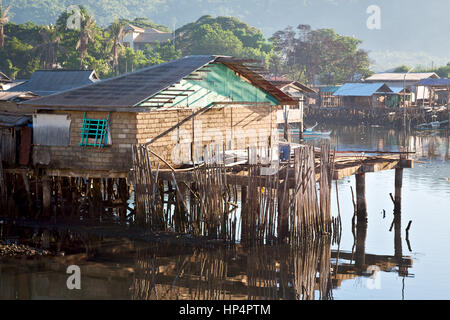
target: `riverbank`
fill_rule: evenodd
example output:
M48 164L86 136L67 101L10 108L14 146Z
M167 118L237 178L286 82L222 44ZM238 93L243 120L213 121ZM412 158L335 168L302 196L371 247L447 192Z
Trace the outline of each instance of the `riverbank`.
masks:
M25 245L18 244L12 243L9 244L3 241L0 241L0 257L8 257L25 256L29 257L40 256L46 256L51 255L51 252L47 250L35 248Z

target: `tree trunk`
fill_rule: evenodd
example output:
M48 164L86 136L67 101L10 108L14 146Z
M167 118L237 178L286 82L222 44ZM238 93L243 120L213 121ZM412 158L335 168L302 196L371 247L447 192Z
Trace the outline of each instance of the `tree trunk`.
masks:
M4 28L3 24L0 24L0 48L2 49L4 46Z

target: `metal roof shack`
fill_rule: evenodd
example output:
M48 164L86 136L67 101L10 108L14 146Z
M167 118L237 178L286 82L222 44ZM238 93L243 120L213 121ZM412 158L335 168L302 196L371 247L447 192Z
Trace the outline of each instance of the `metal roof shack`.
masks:
M320 93L334 93L342 86L323 86L325 87L320 87L318 88Z
M393 92L386 84L382 83L346 83L336 91L333 95L341 98L339 106L343 107L360 108L386 107L390 107L398 105L398 95Z
M91 84L100 81L94 70L89 70L85 71L81 70L39 70L34 72L29 80L8 90L8 91L21 92L32 92L40 96L46 96L61 92Z
M275 85L279 89L284 91L287 87L291 87L304 94L316 94L317 92L313 89L297 81L287 80L273 80L269 79L271 83Z
M396 87L390 86L389 88L391 89L393 93L397 94L404 93L410 93L411 91L407 88L400 87Z

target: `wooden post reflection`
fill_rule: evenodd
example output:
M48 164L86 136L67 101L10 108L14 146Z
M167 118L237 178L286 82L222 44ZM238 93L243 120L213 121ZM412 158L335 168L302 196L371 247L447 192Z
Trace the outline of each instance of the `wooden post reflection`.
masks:
M365 181L365 173L361 173L356 175L356 185L357 207L357 219L356 232L355 255L355 264L358 269L363 267L365 264L365 247L367 232L367 208L366 204Z

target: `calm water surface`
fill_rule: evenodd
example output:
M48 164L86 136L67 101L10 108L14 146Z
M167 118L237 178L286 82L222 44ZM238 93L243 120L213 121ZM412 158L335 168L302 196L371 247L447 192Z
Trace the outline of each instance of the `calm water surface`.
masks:
M397 151L406 144L410 151L416 151L413 157L417 160L413 169L404 169L402 210L400 232L389 231L393 218L393 205L388 193L394 193L394 170L366 174L366 190L368 213L368 226L359 229L356 244L352 229L353 206L350 186L355 186L354 176L337 182L342 223L342 237L339 243L326 239L318 240L293 249L286 246L271 246L249 249L238 246L231 249L175 247L164 244L152 244L133 241L84 236L67 231L16 228L4 225L0 226L0 238L6 241L24 243L37 247L46 247L60 254L55 257L33 258L0 258L0 299L254 299L450 299L450 274L447 269L450 264L450 184L449 137L445 131L410 133L405 140L404 132L372 127L324 127L323 130L333 129L333 134L328 141L339 150L384 150ZM73 264L80 265L82 290L68 290L66 268ZM338 215L335 186L333 182L333 217ZM410 220L409 242L406 241L406 228ZM308 143L319 145L322 141L311 139Z

